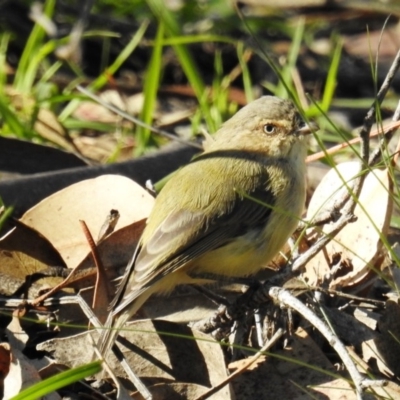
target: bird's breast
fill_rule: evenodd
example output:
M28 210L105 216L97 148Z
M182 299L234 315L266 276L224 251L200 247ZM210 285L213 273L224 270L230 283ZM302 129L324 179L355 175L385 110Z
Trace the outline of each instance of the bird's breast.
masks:
M305 197L305 174L301 164L288 164L279 170L281 183L275 187L275 204L270 215L265 223L250 228L244 233L223 246L203 255L193 266L196 270L229 276L244 276L254 274L262 267L267 265L282 248L298 225L304 207Z

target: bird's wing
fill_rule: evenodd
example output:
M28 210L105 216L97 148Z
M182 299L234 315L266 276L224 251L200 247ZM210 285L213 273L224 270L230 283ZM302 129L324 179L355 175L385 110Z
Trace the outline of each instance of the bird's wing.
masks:
M185 210L179 210L169 215L160 225L145 245L139 245L120 285L113 301L110 306L113 310L113 314L117 314L130 304L146 290L164 276L175 271L204 254L225 245L239 236L244 234L249 230L265 224L271 212L272 208L261 204L249 198L243 198L239 193L235 193L235 198L229 212L211 220L207 220L202 212L196 212ZM274 206L274 197L271 192L263 190L249 193L249 195L271 206Z

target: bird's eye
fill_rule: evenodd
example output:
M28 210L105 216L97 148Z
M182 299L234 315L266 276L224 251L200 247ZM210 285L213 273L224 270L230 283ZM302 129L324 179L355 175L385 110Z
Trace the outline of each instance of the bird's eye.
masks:
M270 134L274 133L276 128L275 129L275 125L271 124L265 124L263 128L265 133Z

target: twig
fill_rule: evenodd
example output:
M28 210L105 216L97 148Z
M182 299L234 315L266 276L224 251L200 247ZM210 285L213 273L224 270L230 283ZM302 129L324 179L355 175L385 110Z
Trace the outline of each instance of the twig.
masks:
M374 385L383 385L384 381L371 381L363 378L350 356L342 342L340 340L320 318L298 299L286 290L278 287L270 287L268 292L270 297L276 301L278 301L282 304L295 310L314 326L326 339L339 356L347 369L351 377L356 389L357 399L361 400L366 398L363 393L365 388Z
M94 346L94 342L92 338L95 355L96 355L98 359L102 359L102 365L109 375L111 377L117 388L118 397L118 400L130 400L132 399L127 389L124 388L124 387L118 379L113 370L108 364L106 360L102 358L102 356L99 350Z
M86 239L89 245L91 252L97 271L96 279L93 297L93 301L92 306L94 310L99 310L99 300L100 296L99 293L106 297L107 302L108 304L111 297L107 283L106 272L98 252L97 247L85 221L81 220L79 221ZM107 311L103 312L100 312L100 319L104 322L106 318Z
M357 137L329 148L324 151L321 151L308 156L306 160L307 163L313 162L325 157L328 154L334 154L341 150L346 148L353 144L357 144L361 141L361 137ZM400 127L400 122L398 117L397 119L393 119L393 122L389 123L381 128L383 129L377 128L370 133L369 137L372 138L383 134L386 138Z
M49 298L62 289L66 287L71 280L72 278L75 274L79 267L79 265L74 268L62 282L54 287L44 294L34 299L30 302L28 303L33 307L35 307L42 303L47 299Z
M322 292L329 295L335 295L335 296L355 301L369 303L374 304L381 307L384 307L386 303L385 301L366 298L361 297L332 289L328 289L318 286L313 286L308 288L310 290Z
M229 383L238 376L247 370L260 356L274 345L279 339L283 335L284 331L282 329L278 329L277 331L269 341L252 357L247 360L242 367L238 369L228 377L220 383L204 393L200 396L195 399L198 400L203 400L207 399L212 395L217 392Z

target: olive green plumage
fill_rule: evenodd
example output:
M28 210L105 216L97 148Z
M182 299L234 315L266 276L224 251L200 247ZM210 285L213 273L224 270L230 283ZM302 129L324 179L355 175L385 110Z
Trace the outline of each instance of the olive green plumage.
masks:
M114 342L118 329L132 316L153 293L167 293L180 283L205 283L193 276L208 273L221 276L246 276L254 273L269 262L283 246L296 227L304 206L305 194L305 164L306 148L303 136L310 131L302 120L291 102L266 95L244 107L222 126L213 139L209 139L204 143L205 151L171 178L158 196L140 241L111 306L111 312L106 325L109 329L104 330L99 342L100 351L106 352Z

